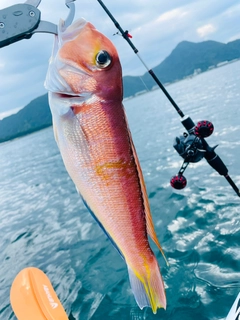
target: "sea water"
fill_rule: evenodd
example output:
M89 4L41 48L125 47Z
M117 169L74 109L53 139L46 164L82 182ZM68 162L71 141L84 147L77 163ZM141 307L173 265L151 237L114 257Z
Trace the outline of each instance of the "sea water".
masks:
M172 147L173 139L184 132L180 117L159 89L126 101L125 105L133 138L139 157L147 187L153 218L158 236L170 263L168 268L161 255L153 244L152 246L160 265L166 288L167 310L159 310L155 316L149 307L141 311L137 306L130 288L127 270L124 262L84 206L63 165L51 128L0 145L0 320L16 319L10 306L9 293L12 282L19 271L30 266L38 267L47 274L70 319L97 320L119 319L128 320L150 319L193 320L224 319L228 312L240 289L240 201L225 179L217 174L204 160L196 164L191 164L185 174L189 183L184 190L178 191L171 188L168 180L180 170L182 160ZM218 144L217 152L227 165L230 175L240 188L240 61L225 66L173 84L166 87L184 113L190 115L195 122L206 119L213 122L215 129L213 135L206 139L211 146Z

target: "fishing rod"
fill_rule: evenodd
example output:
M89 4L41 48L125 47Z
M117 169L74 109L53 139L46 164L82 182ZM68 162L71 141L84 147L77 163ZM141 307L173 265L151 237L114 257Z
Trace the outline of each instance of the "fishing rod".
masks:
M229 175L227 167L218 155L214 151L217 146L213 147L209 146L205 139L213 133L214 127L210 121L199 121L196 126L190 117L185 115L170 95L164 86L158 78L152 69L149 68L139 54L139 52L129 37L128 30L124 31L118 22L109 10L101 0L97 0L112 21L123 37L125 39L146 69L178 113L182 119L181 121L187 132L181 136L176 138L173 145L175 149L184 160L182 165L177 175L171 178L170 183L172 187L179 190L185 188L187 181L183 174L189 163L194 163L198 162L204 157L209 164L209 165L225 178L236 193L240 198L240 191L239 189Z

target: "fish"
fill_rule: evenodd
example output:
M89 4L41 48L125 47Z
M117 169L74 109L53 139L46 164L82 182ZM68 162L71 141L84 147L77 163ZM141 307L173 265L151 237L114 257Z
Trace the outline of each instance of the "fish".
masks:
M163 250L157 238L151 214L149 201L143 175L128 123L123 103L122 69L117 50L112 42L89 22L81 18L65 29L64 23L60 21L49 64L44 87L48 90L50 110L51 108L54 135L66 169L88 209L120 254L127 266L131 288L139 308L151 307L154 314L158 308L166 308L166 297L164 284L156 257L149 243L148 235L151 237L164 256Z

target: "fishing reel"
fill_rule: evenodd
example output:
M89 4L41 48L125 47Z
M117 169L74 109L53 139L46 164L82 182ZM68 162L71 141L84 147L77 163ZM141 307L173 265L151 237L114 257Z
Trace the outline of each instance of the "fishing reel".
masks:
M184 160L184 161L177 175L171 178L170 183L172 187L179 190L185 188L187 184L187 179L183 175L183 174L187 167L189 163L196 163L203 159L207 152L206 145L205 141L203 139L209 136L213 133L214 127L212 123L206 120L198 122L196 126L192 122L190 118L187 118L185 124L183 120L183 124L188 131L188 133L184 133L180 137L176 137L174 140L173 146L178 153ZM213 150L217 147L213 147L212 150Z

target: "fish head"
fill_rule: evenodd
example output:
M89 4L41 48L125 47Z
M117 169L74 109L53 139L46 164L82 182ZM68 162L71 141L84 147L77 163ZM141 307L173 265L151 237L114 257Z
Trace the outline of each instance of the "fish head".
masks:
M96 29L91 23L82 18L65 29L63 21L60 21L58 34L55 39L52 55L49 62L49 66L45 83L46 89L50 92L58 95L58 98L61 97L66 101L68 97L80 103L85 102L90 99L97 98L101 100L118 100L122 101L123 97L122 80L122 71L121 66L116 48L110 40Z

